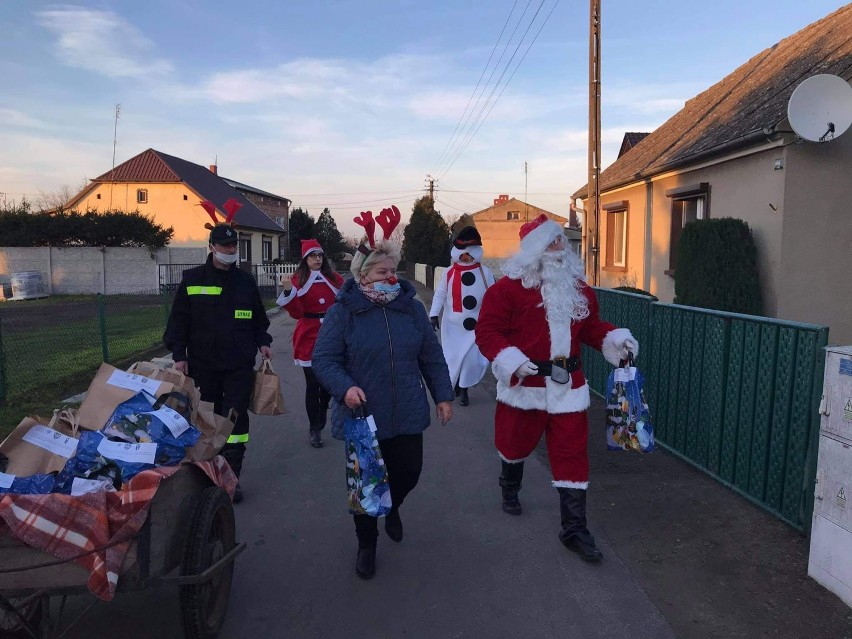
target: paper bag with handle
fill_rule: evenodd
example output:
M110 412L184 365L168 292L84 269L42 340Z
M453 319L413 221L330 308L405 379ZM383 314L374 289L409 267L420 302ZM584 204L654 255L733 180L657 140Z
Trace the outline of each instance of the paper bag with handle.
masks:
M201 436L193 447L186 449L186 461L202 461L214 458L223 448L231 434L238 414L232 409L228 418L215 413L213 403L201 401L195 413L195 419L194 426L201 432Z
M137 362L130 367L127 372L133 374L141 375L153 379L169 383L173 385L175 391L179 391L186 395L189 399L193 412L195 411L200 401L200 391L193 379L172 366L161 365L159 361L153 360L150 362Z
M98 430L104 427L117 406L134 396L143 389L155 397L174 391L174 387L172 383L151 378L123 371L104 363L100 367L95 377L92 381L87 391L86 396L77 413L80 427L94 430Z
M254 414L271 416L284 414L284 404L280 386L280 379L275 373L271 363L268 359L264 359L256 371L252 396L249 409Z
M75 454L79 436L76 415L71 411L56 410L49 424L37 417L25 417L0 445L0 452L9 459L5 472L20 477L61 471L70 457Z

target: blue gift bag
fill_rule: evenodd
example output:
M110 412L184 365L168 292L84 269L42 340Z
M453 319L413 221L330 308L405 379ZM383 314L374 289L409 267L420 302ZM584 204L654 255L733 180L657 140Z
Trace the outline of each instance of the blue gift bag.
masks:
M616 368L610 373L606 387L606 404L607 448L611 450L632 450L645 453L654 451L655 445L654 432L649 409L644 397L644 379L630 358L623 367Z
M372 416L368 416L364 410L359 410L359 415L352 414L344 420L344 440L347 459L347 481L349 513L354 514L363 514L378 517L387 515L391 509L391 496L387 471L376 436L376 427Z

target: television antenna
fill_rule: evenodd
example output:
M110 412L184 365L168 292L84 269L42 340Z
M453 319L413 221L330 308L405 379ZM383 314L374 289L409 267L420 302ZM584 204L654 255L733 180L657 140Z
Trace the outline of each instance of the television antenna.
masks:
M798 85L789 99L787 110L788 119L793 130L800 138L813 142L825 142L830 141L843 134L852 124L852 86L839 76L828 74L818 74L808 78Z

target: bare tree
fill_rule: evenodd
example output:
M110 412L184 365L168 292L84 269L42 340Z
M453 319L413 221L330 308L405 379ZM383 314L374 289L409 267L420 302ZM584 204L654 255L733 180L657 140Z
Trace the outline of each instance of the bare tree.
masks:
M36 211L44 211L56 209L65 208L70 200L87 186L90 181L84 177L76 188L72 186L65 184L52 191L43 191L39 190L39 195L34 198L33 206Z
M404 239L404 234L407 223L400 223L394 230L391 235L390 240L396 244L401 247L403 243Z

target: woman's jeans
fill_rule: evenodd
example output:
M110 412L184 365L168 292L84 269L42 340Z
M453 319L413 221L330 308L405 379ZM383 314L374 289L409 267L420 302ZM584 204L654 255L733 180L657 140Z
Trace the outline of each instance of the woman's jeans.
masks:
M378 441L388 474L392 504L392 512L398 511L406 497L417 484L422 469L423 455L423 434L415 435L402 435ZM359 548L376 548L378 532L378 519L368 515L353 515L358 540Z

